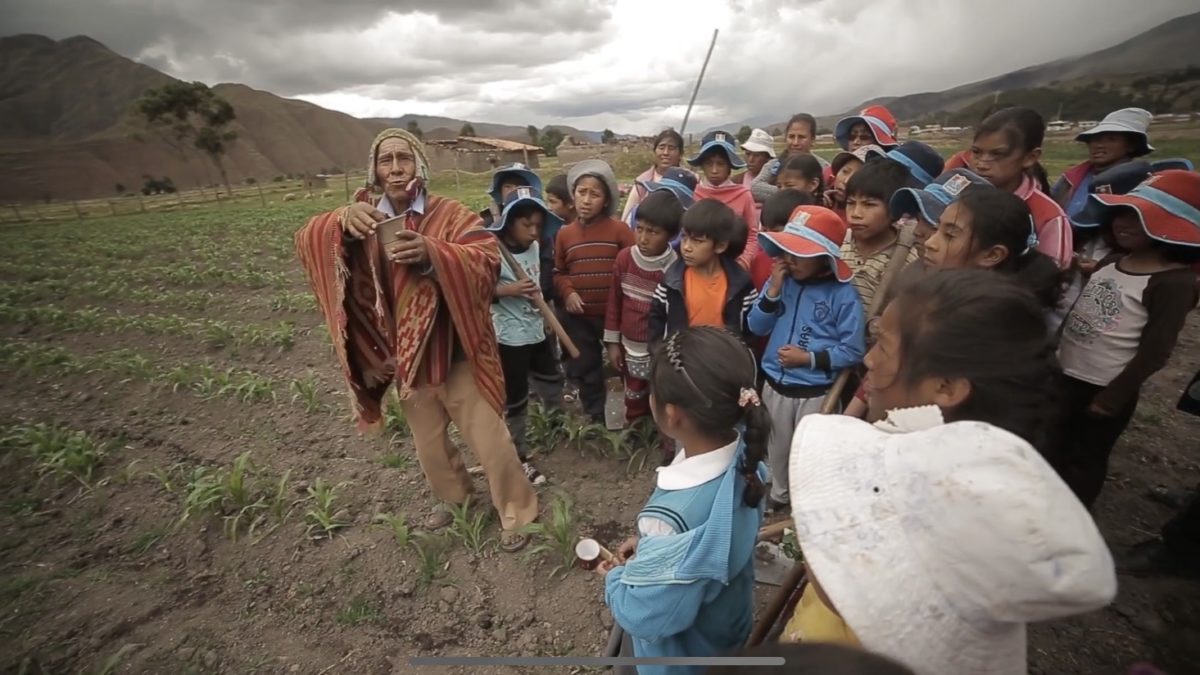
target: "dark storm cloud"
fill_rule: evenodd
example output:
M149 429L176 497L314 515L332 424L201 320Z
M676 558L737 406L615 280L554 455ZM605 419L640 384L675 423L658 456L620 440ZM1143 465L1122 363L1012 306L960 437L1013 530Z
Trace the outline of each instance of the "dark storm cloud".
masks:
M785 117L793 111L833 114L871 97L939 90L1043 62L1107 47L1174 17L1196 10L1195 0L1156 0L1130 12L1127 0L1011 0L1006 3L968 3L955 0L442 0L427 3L401 0L0 0L5 32L33 32L60 38L85 33L120 53L179 77L209 82L234 81L287 96L302 96L358 114L388 114L417 111L516 124L560 122L640 132L679 121L713 27L722 31L693 116L696 125L727 124L754 117Z

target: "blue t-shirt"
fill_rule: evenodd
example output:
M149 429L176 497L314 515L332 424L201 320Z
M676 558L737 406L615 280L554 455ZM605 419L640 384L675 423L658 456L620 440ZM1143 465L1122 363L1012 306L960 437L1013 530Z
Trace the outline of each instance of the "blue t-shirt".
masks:
M524 297L509 296L497 299L491 306L492 319L498 343L507 346L523 346L541 343L545 338L545 333L543 319L532 301ZM534 242L527 250L512 255L524 270L527 277L533 280L539 279L541 263L538 243ZM497 286L517 281L516 275L502 257L499 277Z

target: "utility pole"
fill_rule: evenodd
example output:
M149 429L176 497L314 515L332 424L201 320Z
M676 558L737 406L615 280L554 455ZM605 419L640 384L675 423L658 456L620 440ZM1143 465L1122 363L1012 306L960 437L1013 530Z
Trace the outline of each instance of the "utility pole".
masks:
M714 29L713 36L696 83L694 88L681 126L679 130L681 137L685 130L702 82L718 36L719 29Z

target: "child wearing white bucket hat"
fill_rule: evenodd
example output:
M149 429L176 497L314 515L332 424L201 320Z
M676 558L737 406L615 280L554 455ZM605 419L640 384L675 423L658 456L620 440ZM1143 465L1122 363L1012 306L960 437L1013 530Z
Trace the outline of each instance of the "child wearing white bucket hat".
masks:
M1153 117L1150 112L1140 108L1124 108L1108 114L1101 123L1076 135L1075 141L1087 144L1088 157L1086 161L1066 170L1050 192L1072 220L1089 204L1088 196L1094 177L1101 172L1120 164L1151 153L1155 149L1149 144L1148 129Z
M1015 435L986 423L967 421L935 426L921 431L885 430L847 416L811 416L802 421L794 436L791 459L793 516L798 540L808 569L811 593L829 601L825 610L841 618L852 637L867 649L900 661L919 675L1023 675L1027 672L1025 623L1060 618L1101 608L1116 596L1116 579L1112 557L1088 512L1035 449Z
M744 186L749 188L766 165L772 160L776 159L776 152L774 148L774 139L765 129L752 129L750 136L740 146L745 153L745 160L747 164L747 170L742 174L741 181Z

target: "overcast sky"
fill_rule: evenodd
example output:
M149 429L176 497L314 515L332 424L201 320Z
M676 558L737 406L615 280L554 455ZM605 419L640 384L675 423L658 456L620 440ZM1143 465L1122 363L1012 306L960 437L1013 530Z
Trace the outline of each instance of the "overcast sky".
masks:
M1129 0L1009 0L1000 3L953 0L442 0L421 3L399 0L0 0L3 33L41 33L57 39L85 33L121 53L180 78L209 82L237 82L363 117L427 114L518 125L560 123L587 129L611 128L622 133L651 133L667 125L678 126L714 27L721 31L689 130L765 116L776 121L802 109L819 115L840 112L870 97L940 90L1049 60L1104 48L1198 7L1195 0L1141 0L1132 12Z

